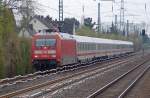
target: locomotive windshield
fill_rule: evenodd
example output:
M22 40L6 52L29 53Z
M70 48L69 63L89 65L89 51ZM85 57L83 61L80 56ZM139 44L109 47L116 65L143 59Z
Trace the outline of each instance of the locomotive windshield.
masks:
M49 46L54 47L56 44L56 39L37 39L35 43L36 45L36 47L47 46Z

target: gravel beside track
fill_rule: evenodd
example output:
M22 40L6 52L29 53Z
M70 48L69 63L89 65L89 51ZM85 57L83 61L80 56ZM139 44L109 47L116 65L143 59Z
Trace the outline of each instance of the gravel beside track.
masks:
M132 84L135 79L148 67L150 63L149 64L145 64L139 67L124 77L118 81L113 84L112 85L101 92L100 93L100 94L95 97L87 97L90 98L120 98L119 95L120 97L120 93L121 95L123 91L124 92L125 89L131 84Z
M54 80L57 78L59 78L69 75L73 73L75 73L88 69L90 69L94 67L100 66L98 67L103 68L105 65L105 67L112 63L113 62L108 62L104 64L102 64L99 66L99 64L98 64L94 66L89 66L86 68L81 68L77 70L74 70L66 72L57 73L42 75L37 76L39 77L28 79L25 81L20 81L14 82L14 83L9 85L5 84L6 85L0 85L0 95L3 95L7 93L15 91L20 89L29 87L37 84L44 83L45 81L49 81ZM131 58L133 58L132 56Z
M51 96L51 98L85 98L91 94L91 92L95 92L96 91L101 87L103 87L103 86L117 78L119 76L126 72L130 69L134 67L136 65L130 64L130 67L128 63L127 65L112 69L100 74L98 74L92 77L88 77L88 78L84 80L69 86L56 91L51 93L51 94L46 95L46 98L50 98L48 97ZM141 62L139 59L138 62ZM97 97L100 98L102 97ZM105 98L107 98L106 96ZM111 96L110 98L112 98Z
M54 90L56 91L52 92L51 93L46 95L45 97L49 98L50 95L51 97L52 98L84 98L90 94L90 93L95 91L106 84L107 83L108 83L119 76L123 73L124 73L135 66L136 65L134 65L130 63L130 67L128 64L123 66L120 65L120 66L112 68L112 69L104 71L103 73L100 73L96 75L94 75L85 79L81 81L77 81L77 82L63 88L58 89L60 90ZM141 60L136 59L136 64L143 61L140 59Z
M76 82L73 82L74 84L78 84L78 82L80 83L84 82L84 81L89 79L89 77L94 80L96 76L96 78L97 78L99 74L97 74L96 70L96 68L98 72L99 69L104 69L102 68L112 66L112 62L108 62L104 64L97 64L93 66L89 66L86 68L84 68L84 67L77 70L75 69L76 70L71 70L67 72L59 72L51 74L49 74L38 76L38 78L32 79L30 80L29 78L25 83L21 81L17 82L19 83L14 84L11 86L2 86L0 90L0 94L3 94L1 95L14 91L24 88L25 88L35 85L39 84L44 83L47 81L51 81L56 80L63 77L68 76L72 74L74 75L75 73L83 72L83 71L87 70L87 72L82 75L78 76L79 77L74 79L74 80L70 78L70 80L69 79L69 78L63 81L62 83L65 81L67 81L66 84L68 81L68 84L66 85L65 84L63 85L67 86L69 85L72 87L72 82L69 84L69 80L70 81L74 81ZM113 72L114 70L117 71L118 74L120 74L120 72L124 72L128 69L132 68L134 66L125 66L124 64L118 63L119 65L118 67L110 68L112 69L105 70L101 73L100 74L105 76L105 75L106 73L109 77L108 73L112 75L109 76L114 77L117 75L113 74L115 75L111 74L111 72L111 71ZM130 57L131 62L134 62L135 63L133 59L138 60L138 62L142 62L141 57L142 57L141 54L138 58L137 56L136 59L134 57ZM58 80L57 82L56 85L51 85L51 87L54 86L58 86L59 84ZM41 89L40 87L39 90L47 89L44 87ZM54 91L52 95L54 95L56 92L56 90L54 94ZM83 79L81 82L80 78ZM0 96L0 98L4 98L2 97ZM94 68L93 69L93 70L90 69ZM119 69L122 68L122 70ZM56 88L59 89L59 88L60 87ZM81 98L83 97L78 97L80 98ZM35 98L37 97L32 97ZM77 97L73 97L76 98L77 98ZM116 62L115 60L114 62ZM74 77L76 76L72 76ZM61 86L60 88L62 88ZM57 96L56 98L58 98ZM66 96L65 98L67 98ZM128 62L129 64L129 61ZM95 72L92 72L93 71ZM94 74L91 74L92 73ZM51 89L50 90L51 92Z
M29 79L33 79L35 77L39 75L44 75L48 73L48 72L51 73L52 73L52 71L50 70L46 70L48 71L40 71L30 74L22 76L20 75L16 76L12 78L10 78L0 79L0 85L11 84L15 83L17 81L25 81ZM105 61L100 62L102 63L106 63L111 62L117 60L115 61L119 60L124 59L128 57L132 57L132 56L140 54L141 53L133 53L131 54L130 54L120 58L115 58L111 60ZM54 70L53 72L54 73Z
M143 76L137 84L135 84L135 88L134 86L130 91L124 98L150 98L150 68L148 71L144 76L144 78Z

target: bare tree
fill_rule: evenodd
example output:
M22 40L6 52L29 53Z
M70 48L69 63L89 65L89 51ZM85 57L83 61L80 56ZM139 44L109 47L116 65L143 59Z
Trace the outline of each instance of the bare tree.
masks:
M20 29L25 28L27 28L29 23L31 19L31 16L32 18L35 14L35 11L36 13L39 9L38 7L39 5L36 0L2 0L3 2L3 6L11 9L11 11L12 9L15 15L16 16L20 17L21 20L19 20L20 25Z

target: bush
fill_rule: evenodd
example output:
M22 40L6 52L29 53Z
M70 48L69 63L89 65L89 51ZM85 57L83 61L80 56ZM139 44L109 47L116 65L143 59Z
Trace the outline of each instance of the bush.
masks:
M30 46L31 40L29 39L22 38L18 38L16 31L16 27L14 18L13 14L11 10L7 8L4 8L2 14L0 17L0 78L8 77L12 77L19 74L23 75L32 71L32 68L30 62Z
M16 72L17 70L17 76L19 74L23 75L29 73L33 72L32 71L31 60L31 52L30 54L31 50L30 51L31 47L31 39L24 38L20 38L20 48L19 46L20 50L19 48L20 52L20 64L18 65L17 66L16 70L17 68Z

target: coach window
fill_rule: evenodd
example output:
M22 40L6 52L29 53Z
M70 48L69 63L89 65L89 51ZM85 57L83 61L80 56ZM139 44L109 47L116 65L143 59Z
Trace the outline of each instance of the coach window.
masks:
M94 44L92 44L92 50L94 50Z
M85 43L85 51L87 51L88 45L87 47L88 43Z
M80 45L81 44L77 43L78 49L79 52L80 50Z
M108 44L108 48L109 46L108 50L112 50L112 46L114 45Z
M86 51L86 43L84 43L84 51Z
M84 52L84 43L82 43L82 48Z
M105 44L103 44L103 50L105 50Z
M96 44L94 44L95 48L94 46L94 50L96 50Z
M103 44L100 44L100 50L103 50Z
M91 43L89 43L89 50L91 50Z
M83 44L85 45L85 52L87 49L87 43Z
M83 43L83 51L85 51L85 43Z
M78 42L79 46L79 51L81 51L81 44L79 43Z
M80 45L81 44L77 43L78 47L77 46L78 50L79 52L80 50Z
M100 50L100 44L98 44L98 50Z
M100 46L100 50L103 50L102 45L101 43Z
M81 43L81 49L83 52L83 43Z
M111 44L108 44L108 50L111 50L112 46Z
M87 43L87 49L89 52L89 43Z
M130 45L128 45L128 48L130 48Z
M81 43L79 43L79 46L81 52Z
M87 51L87 43L85 43L85 51Z
M89 50L89 43L87 43L87 50Z
M80 42L80 51L82 51L82 44Z
M116 44L115 49L118 49L118 45L117 46Z
M132 48L131 44L130 46L129 44L129 48Z
M93 50L95 50L95 44L93 42Z
M91 50L93 50L93 42L91 45Z
M92 42L90 45L90 50L92 50Z
M107 48L105 49L110 50L111 49L111 45L109 44L107 44Z

